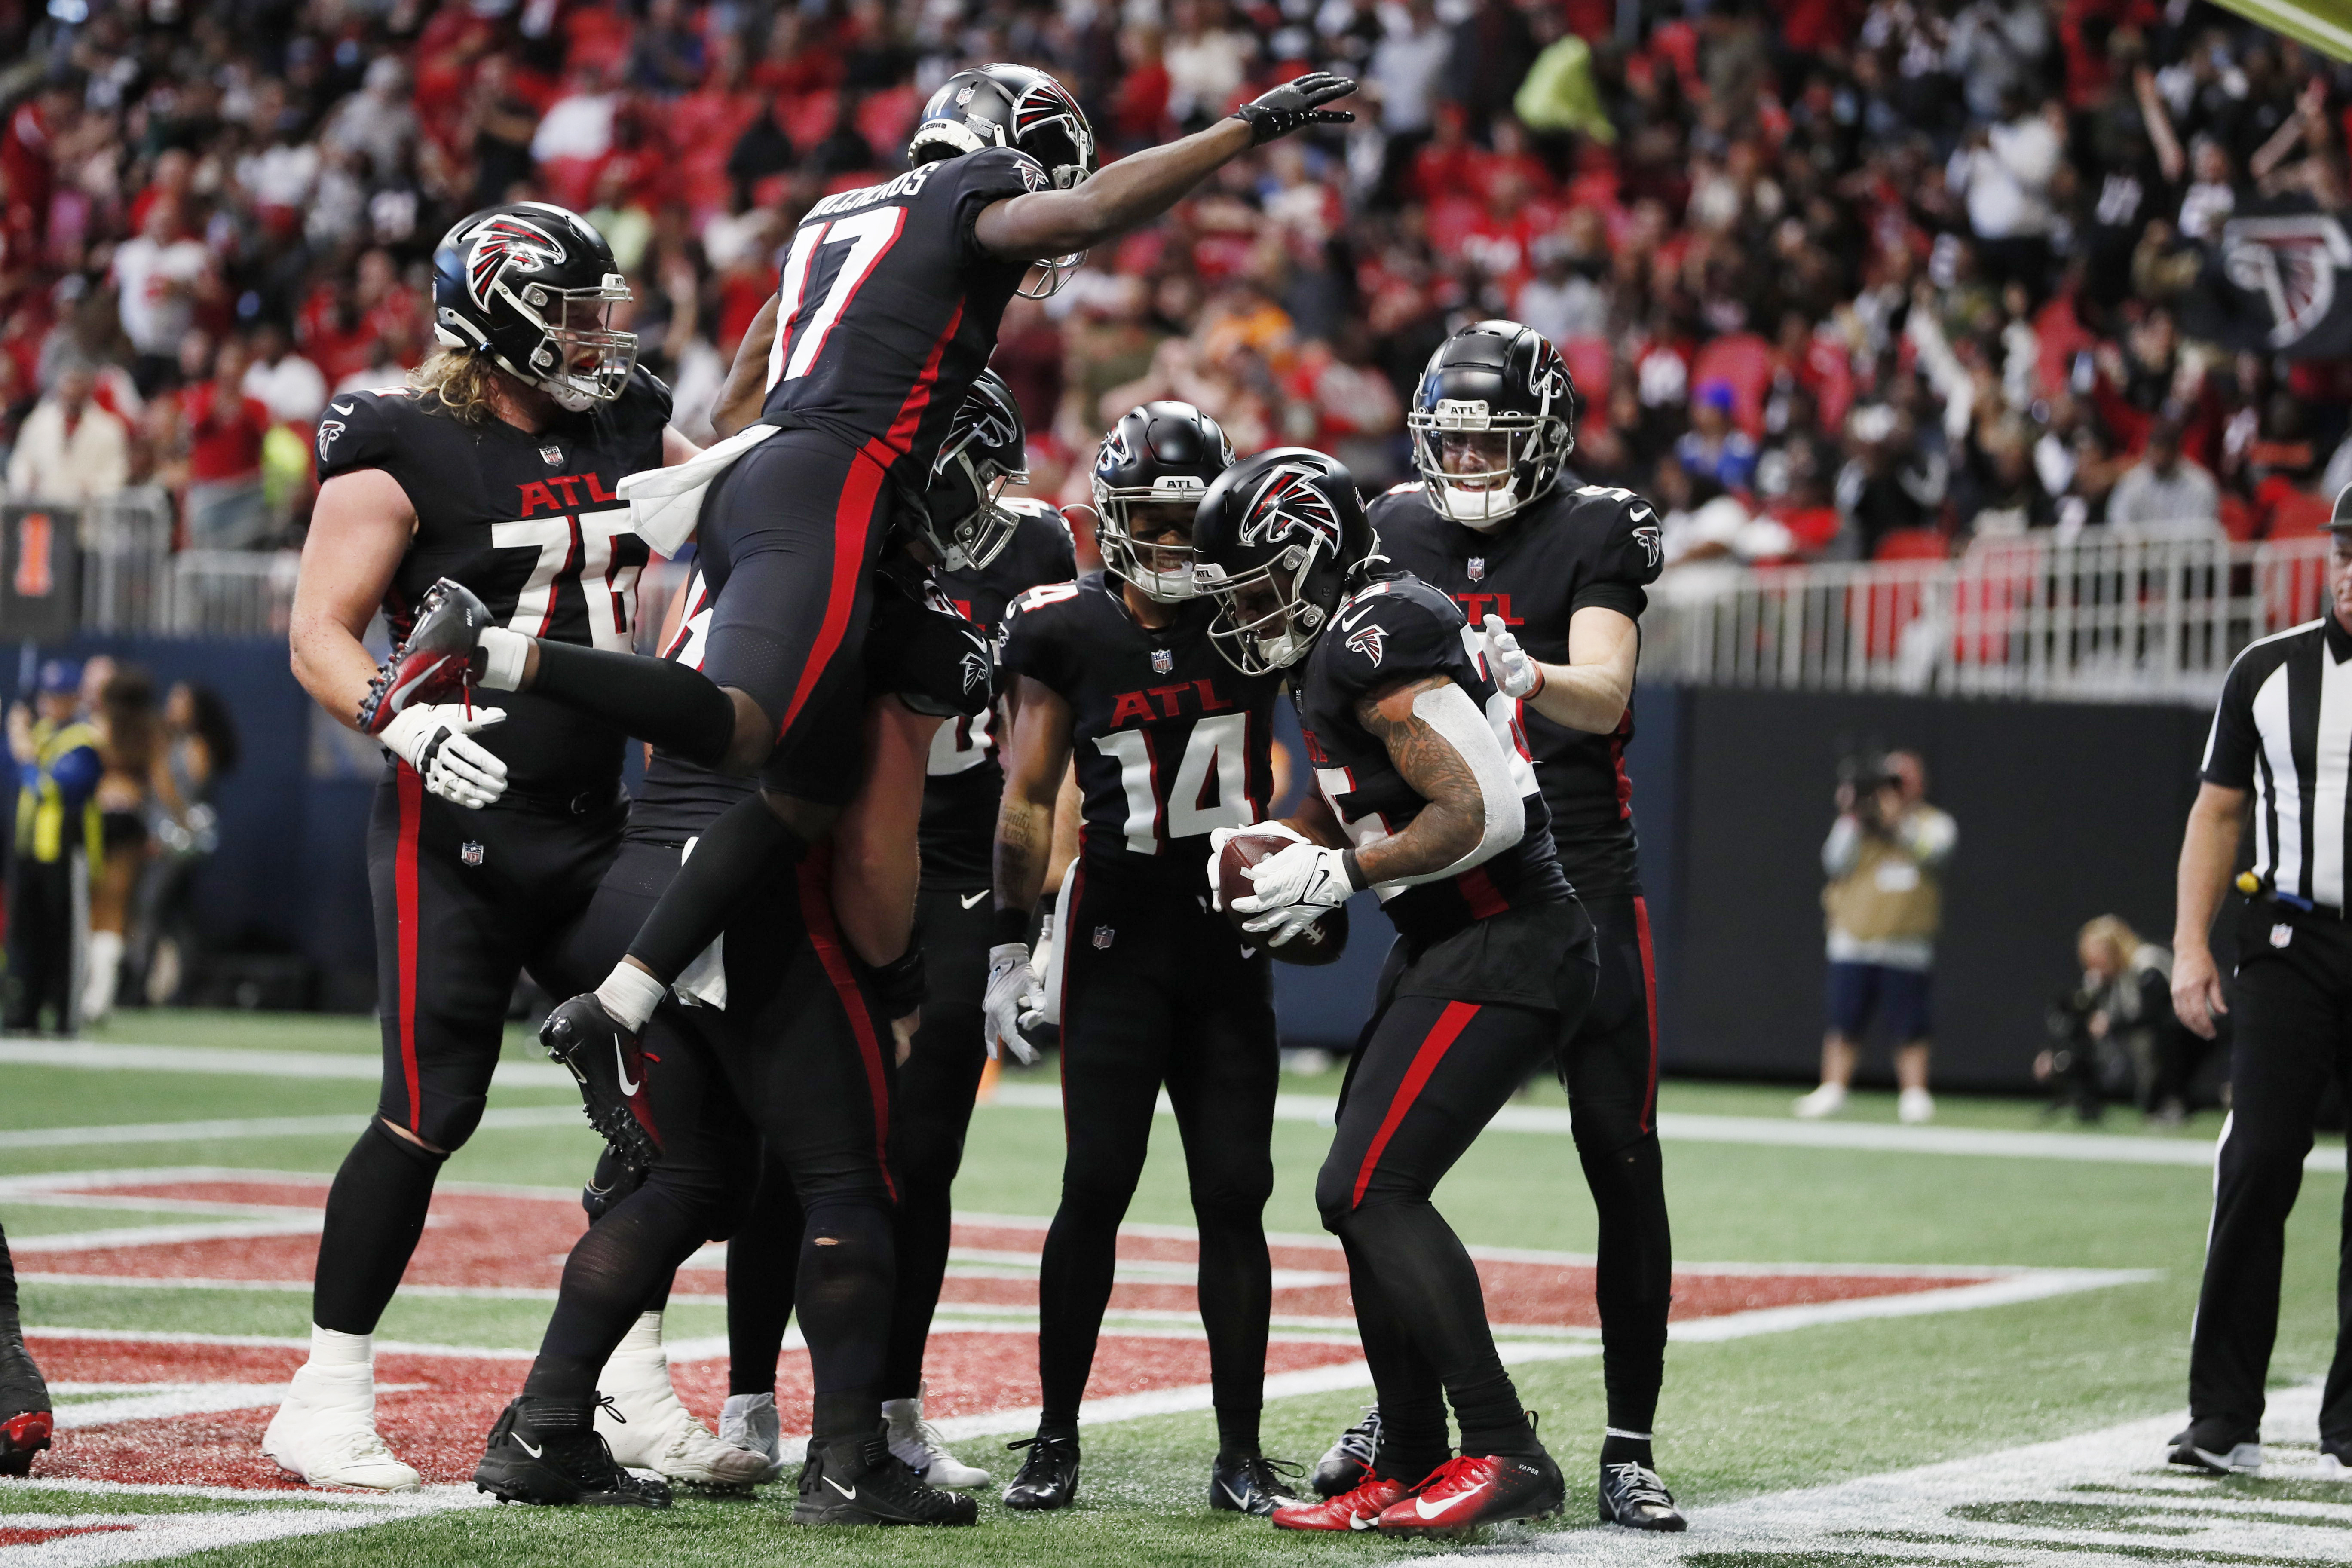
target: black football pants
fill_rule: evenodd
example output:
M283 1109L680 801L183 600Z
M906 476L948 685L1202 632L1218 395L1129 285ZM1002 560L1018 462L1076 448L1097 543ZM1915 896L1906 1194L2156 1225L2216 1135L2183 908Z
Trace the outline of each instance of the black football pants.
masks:
M76 953L80 939L76 886L85 881L83 857L71 851L56 862L41 862L19 853L10 866L8 880L8 973L4 978L7 997L4 1026L13 1030L35 1030L45 1007L53 1014L56 1031L71 1034L78 1026Z
M1654 970L1645 900L1636 894L1583 900L1597 938L1598 982L1592 1005L1556 1058L1556 1069L1570 1098L1572 1132L1598 1218L1597 1300L1601 1325L1608 1426L1626 1432L1651 1432L1662 1383L1672 1284L1671 1238L1655 1116L1657 1073Z
M1210 1347L1213 1396L1223 1446L1255 1450L1272 1290L1262 1212L1274 1186L1270 1136L1280 1067L1267 957L1247 955L1225 918L1208 910L1197 878L1117 877L1076 864L1062 952L1061 1054L1066 1152L1060 1203L1045 1240L1041 1272L1040 1369L1044 1428L1075 1428L1115 1277L1117 1234L1142 1171L1160 1090L1167 1089L1182 1143L1199 1237L1198 1300Z
M2231 1060L2232 1100L2217 1155L2214 1207L2190 1352L2191 1418L2230 1423L2235 1441L2255 1441L2264 1408L2264 1385L2277 1326L2285 1221L2299 1194L2305 1158L2314 1145L2314 1113L2330 1078L2352 1093L2352 926L2326 915L2307 915L2264 899L2249 900L2241 915L2239 960L2231 998L2236 1024ZM2352 1189L2347 1192L2340 1259L2336 1352L2322 1398L2319 1430L2324 1447L2352 1459Z

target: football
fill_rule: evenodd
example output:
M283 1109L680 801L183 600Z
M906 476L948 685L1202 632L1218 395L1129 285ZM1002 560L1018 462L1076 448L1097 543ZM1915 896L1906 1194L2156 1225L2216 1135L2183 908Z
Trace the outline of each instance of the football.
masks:
M1219 856L1217 874L1221 902L1227 917L1246 942L1254 946L1265 945L1259 935L1241 930L1244 921L1252 917L1234 909L1234 900L1252 895L1255 889L1245 869L1276 854L1297 840L1276 834L1243 832L1229 839ZM1349 930L1346 908L1334 909L1284 943L1264 947L1276 961L1313 967L1335 962L1344 951Z

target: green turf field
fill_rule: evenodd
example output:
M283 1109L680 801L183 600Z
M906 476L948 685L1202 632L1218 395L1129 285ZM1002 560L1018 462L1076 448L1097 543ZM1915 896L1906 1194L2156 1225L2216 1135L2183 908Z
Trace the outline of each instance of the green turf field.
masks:
M1955 1503L1944 1526L1880 1534L1822 1524L1815 1541L1770 1536L1790 1514L1776 1495L2174 1416L2181 1409L2210 1179L2189 1147L2211 1143L2218 1116L2174 1134L2147 1134L2125 1114L2095 1132L2044 1122L2032 1103L1946 1099L1934 1134L2055 1132L2033 1152L1971 1152L1923 1137L1880 1148L1754 1142L1786 1121L1786 1089L1668 1083L1661 1098L1677 1258L1727 1264L1972 1266L2145 1271L2126 1282L1972 1310L1842 1321L1672 1344L1658 1429L1660 1468L1698 1523L1680 1542L1641 1541L1591 1528L1591 1479L1603 1415L1598 1358L1529 1361L1517 1370L1521 1390L1573 1483L1566 1520L1508 1533L1513 1552L1708 1563L1712 1568L1895 1562L2352 1560L2352 1489L2284 1479L2191 1483L2151 1469L2082 1471L2081 1501ZM1202 1410L1091 1426L1080 1505L1060 1516L1014 1517L984 1494L980 1529L931 1534L793 1531L782 1486L751 1502L683 1499L669 1514L616 1517L508 1508L432 1512L271 1493L268 1500L0 1484L0 1568L17 1552L62 1550L67 1531L91 1552L134 1515L295 1512L381 1519L366 1529L206 1551L205 1562L557 1563L584 1568L745 1560L1114 1564L1381 1559L1434 1552L1375 1539L1291 1537L1202 1507L1213 1427ZM181 1222L185 1213L15 1201L7 1179L74 1172L212 1167L330 1174L373 1100L373 1024L362 1020L133 1013L97 1037L101 1044L170 1047L181 1054L100 1066L0 1054L0 1220L12 1239ZM1439 1193L1440 1205L1473 1246L1590 1253L1595 1226L1570 1141L1554 1126L1560 1095L1548 1086L1526 1097L1523 1130L1492 1130ZM300 1336L309 1300L298 1290L109 1282L26 1284L27 1327L195 1335ZM1008 1215L1050 1215L1059 1176L1060 1128L1048 1074L1009 1077L1004 1096L976 1112L958 1210ZM2315 1163L2292 1226L2273 1383L2284 1390L2323 1374L2332 1342L2343 1152L2338 1140ZM577 1102L560 1083L500 1084L485 1131L447 1166L445 1180L565 1189L593 1163L593 1136L560 1114ZM427 1345L529 1348L545 1320L543 1300L404 1295L378 1337ZM1327 1138L1306 1101L1337 1092L1328 1075L1289 1079L1269 1229L1315 1233L1312 1180ZM1267 1450L1310 1462L1369 1395L1345 1390L1276 1400L1267 1408ZM1163 1122L1131 1219L1181 1226L1190 1220L1173 1128ZM718 1305L679 1304L670 1317L672 1341L721 1331ZM1891 1097L1864 1096L1837 1127L1894 1131ZM1777 1546L1705 1539L1716 1518L1753 1521ZM2237 1511L2229 1526L2178 1525L2181 1498ZM305 1076L278 1075L236 1052L288 1052ZM971 1439L959 1451L1007 1473L994 1440ZM1987 1530L2032 1555L1963 1545ZM508 1052L518 1067L546 1066L520 1035ZM481 1433L451 1430L445 1442L471 1458ZM2127 1159L2088 1158L2084 1140L2110 1141ZM996 1353L1027 1358L1031 1342L1006 1333ZM165 1123L247 1122L236 1132Z

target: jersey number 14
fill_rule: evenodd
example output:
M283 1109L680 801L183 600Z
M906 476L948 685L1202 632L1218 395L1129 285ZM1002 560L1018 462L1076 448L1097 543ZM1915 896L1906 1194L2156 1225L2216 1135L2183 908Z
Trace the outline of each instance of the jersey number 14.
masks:
M1247 787L1248 714L1234 713L1202 717L1193 723L1166 796L1164 837L1179 838L1205 834L1217 827L1246 827L1257 818ZM1124 730L1097 737L1094 743L1102 754L1118 762L1128 810L1122 831L1129 851L1156 856L1162 840L1162 803L1155 787L1160 773L1148 734L1143 730Z

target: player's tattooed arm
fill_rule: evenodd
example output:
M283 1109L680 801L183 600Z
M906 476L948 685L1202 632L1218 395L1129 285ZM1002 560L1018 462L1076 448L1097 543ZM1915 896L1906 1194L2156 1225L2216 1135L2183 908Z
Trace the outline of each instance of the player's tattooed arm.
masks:
M772 294L748 328L710 416L714 431L721 438L731 437L754 422L760 411L767 391L768 363L775 334L779 299Z
M1402 831L1354 853L1358 876L1364 884L1411 883L1439 879L1466 870L1518 841L1525 832L1524 815L1499 739L1472 700L1448 676L1432 675L1394 686L1359 701L1355 716L1382 744L1403 779L1428 803Z
M1283 824L1310 842L1327 847L1346 847L1349 842L1339 818L1318 789L1306 795L1291 816L1283 820Z
M1053 849L1055 805L1070 759L1074 719L1067 703L1049 688L1029 676L1015 676L1007 692L1012 717L1004 761L1006 777L993 847L994 908L1008 923L1017 915L1025 932L1026 921L1042 893Z

